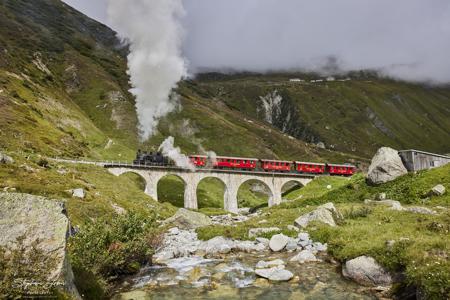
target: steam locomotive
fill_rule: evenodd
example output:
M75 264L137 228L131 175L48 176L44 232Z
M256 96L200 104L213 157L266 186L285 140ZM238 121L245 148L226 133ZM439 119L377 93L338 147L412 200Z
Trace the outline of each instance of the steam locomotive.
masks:
M133 160L133 164L135 165L152 166L166 166L173 165L171 161L166 157L161 154L163 153L158 152L152 153L154 152L150 152L138 150L136 156L135 160Z
M287 173L306 174L312 174L317 175L324 174L344 176L350 176L357 172L356 166L349 164L340 164L320 163L293 161L270 160L254 158L230 157L221 156L211 157L204 155L192 155L188 157L190 161L196 168L203 169L238 170L242 171ZM136 157L132 164L147 166L174 166L174 164L169 158L164 156L159 152L142 152L138 150Z

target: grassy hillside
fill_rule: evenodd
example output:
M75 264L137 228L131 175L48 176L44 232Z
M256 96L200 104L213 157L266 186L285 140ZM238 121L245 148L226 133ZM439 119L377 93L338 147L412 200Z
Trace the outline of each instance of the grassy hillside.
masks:
M0 100L1 111L0 126L1 131L0 148L42 153L48 155L73 156L84 156L109 158L130 157L137 145L136 126L137 122L134 110L134 99L128 94L128 79L126 75L126 49L120 46L112 30L86 17L57 0L47 0L29 1L1 1L0 6Z
M302 190L294 191L295 195L286 195L287 199L296 196L301 192L304 197L270 208L265 208L260 216L240 224L236 227L215 225L197 230L199 237L206 240L219 235L240 239L247 239L249 229L262 227L260 222L264 220L264 227L279 227L283 233L292 236L297 236L297 231L287 230L287 225L293 225L296 218L315 209L318 205L333 201L345 218L335 227L330 227L321 223L315 223L307 228L313 239L328 243L329 253L341 262L363 255L370 255L392 272L401 272L406 276L402 286L396 285L393 290L394 293L402 291L405 286L419 287L426 299L447 299L450 295L449 285L450 275L450 267L448 257L450 253L450 241L448 237L450 230L450 163L446 166L403 176L393 181L376 187L368 186L362 176L358 174L350 179L338 179L331 177L317 178ZM385 192L388 198L400 201L403 206L424 206L436 211L436 215L417 214L405 211L393 211L386 207L368 205L364 204L364 199L375 199L380 192ZM429 196L429 190L438 183L445 185L447 192L442 196ZM265 236L269 237L278 232L273 232ZM388 241L393 241L391 248ZM327 185L333 187L328 190Z

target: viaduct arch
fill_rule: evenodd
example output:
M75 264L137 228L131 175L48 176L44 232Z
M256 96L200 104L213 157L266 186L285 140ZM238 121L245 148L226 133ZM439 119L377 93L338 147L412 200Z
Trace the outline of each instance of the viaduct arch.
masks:
M308 184L314 177L310 175L286 174L259 173L245 172L227 172L216 170L198 170L194 172L188 170L180 169L152 168L150 169L127 167L108 167L108 171L117 176L130 172L137 174L143 178L146 182L145 193L152 197L153 199L158 200L157 187L159 181L164 177L168 175L173 175L177 176L183 180L185 184L184 199L184 207L190 209L198 209L197 192L198 185L203 179L211 177L219 179L225 184L224 201L224 209L231 212L237 212L238 208L237 194L240 186L247 181L252 180L256 180L264 183L269 189L272 195L269 199L269 207L280 204L282 200L282 189L285 184L292 181L304 186Z

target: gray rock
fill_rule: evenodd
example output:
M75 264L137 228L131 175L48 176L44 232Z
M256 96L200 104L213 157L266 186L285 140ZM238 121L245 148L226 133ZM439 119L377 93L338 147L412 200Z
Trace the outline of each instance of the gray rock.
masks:
M308 241L310 238L308 233L306 232L300 232L298 235L299 240L302 241Z
M34 243L38 250L42 251L42 254L27 263L33 263L40 264L35 268L42 274L49 284L57 282L63 283L63 286L55 286L65 290L76 298L80 298L73 281L73 275L66 251L69 222L64 212L64 206L62 202L28 194L10 193L0 193L0 246L6 248L13 249L18 246L18 238L24 237L22 246L29 250ZM30 282L36 280L40 281L42 278L35 278L30 273L30 278L22 278Z
M365 256L361 256L354 259L347 261L343 267L342 272L344 276L353 280L362 285L371 286L388 286L392 284L392 279L389 273L376 262L372 257Z
M212 225L211 219L207 216L201 213L195 212L183 208L179 208L175 215L165 220L162 224L172 224L176 226L181 229L194 229L200 227Z
M290 259L290 261L295 262L303 263L312 262L316 262L320 261L320 260L316 258L312 251L308 250L302 250L296 255Z
M391 208L389 209L401 211L405 209L402 206L399 201L391 200L386 200L376 201L367 199L363 202L366 204L381 205L386 206Z
M281 229L277 227L266 227L264 228L256 228L250 229L248 235L250 238L259 236L260 235L266 233L272 232L276 232L281 231Z
M285 247L285 250L288 251L292 251L297 249L297 240L295 239L290 238L288 242Z
M12 164L14 163L14 159L7 155L0 152L0 164Z
M446 190L444 186L441 184L439 184L435 186L431 189L431 193L434 195L439 196L444 195Z
M284 266L285 264L285 262L283 260L279 259L274 259L276 260L268 261L259 261L256 266L256 269L272 268L273 267L280 266Z
M300 229L295 226L291 225L287 225L287 229L290 230L298 232L299 230Z
M255 239L257 242L262 244L266 246L268 246L270 241L268 240L270 239L264 238L259 237Z
M379 193L376 198L378 200L386 200L387 195L385 194L387 193L381 192L383 193Z
M174 227L170 229L169 229L168 233L172 235L177 235L181 232L180 231L178 227Z
M278 234L273 236L272 236L271 240L270 238L269 246L272 251L277 252L283 250L287 244L290 238L282 234Z
M320 252L324 252L327 251L327 244L323 244L319 242L315 242L317 243L313 243L313 247L316 251Z
M257 252L265 250L266 246L262 244L251 242L253 241L235 241L235 243L234 248L239 251L244 252L250 253L251 252Z
M207 254L211 255L218 254L226 254L230 252L235 246L235 245L234 241L225 238L221 236L219 236L211 239L203 243L199 246L199 249L204 250Z
M304 228L308 226L311 221L318 221L326 224L333 227L336 226L335 217L339 217L340 214L334 206L333 203L328 203L318 207L317 209L309 213L305 214L301 216L295 220L295 225L299 227Z
M83 199L85 198L85 193L84 189L80 188L79 188L72 190L72 197Z
M303 241L299 241L298 244L299 246L303 247L303 248L312 244L312 241L310 240L305 240Z
M272 281L287 281L291 279L294 275L289 271L284 269L284 266L277 266L279 267L275 267L267 269L257 269L255 270L255 274L261 277L268 279Z
M404 210L414 213L423 214L435 215L436 213L436 211L434 211L425 207L406 207L408 208L404 208Z
M372 184L377 185L391 181L395 179L400 176L407 174L407 170L404 165L399 155L397 150L387 147L380 148L372 159L369 169L367 177L368 181Z

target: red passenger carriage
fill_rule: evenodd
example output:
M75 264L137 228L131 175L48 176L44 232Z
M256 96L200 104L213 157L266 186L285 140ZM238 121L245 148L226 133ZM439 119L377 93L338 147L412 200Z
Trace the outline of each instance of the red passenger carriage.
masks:
M260 160L261 164L261 168L267 172L272 171L285 172L289 172L291 171L292 161L286 161L270 160L266 160L262 159Z
M295 170L299 173L319 174L321 174L325 173L325 171L326 165L322 163L301 162L300 162L296 161L295 164Z
M356 171L356 167L352 165L348 164L327 164L327 170L330 175L337 175L352 176Z

